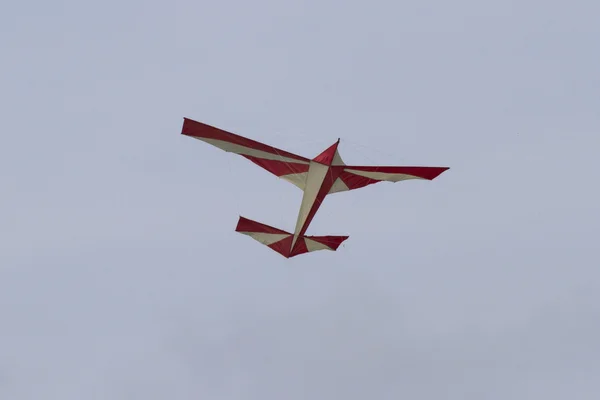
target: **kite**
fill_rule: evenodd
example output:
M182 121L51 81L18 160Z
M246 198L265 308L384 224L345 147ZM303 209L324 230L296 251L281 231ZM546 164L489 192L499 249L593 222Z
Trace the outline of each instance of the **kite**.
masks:
M346 165L341 158L338 149L340 139L312 159L306 158L220 129L185 117L181 134L209 143L225 151L240 155L274 175L298 187L303 191L303 195L294 232L292 233L240 216L235 231L249 236L287 258L319 250L336 250L350 236L305 236L308 227L326 196L334 193L355 190L381 181L395 182L413 179L433 180L449 168L445 167L395 166L356 166Z

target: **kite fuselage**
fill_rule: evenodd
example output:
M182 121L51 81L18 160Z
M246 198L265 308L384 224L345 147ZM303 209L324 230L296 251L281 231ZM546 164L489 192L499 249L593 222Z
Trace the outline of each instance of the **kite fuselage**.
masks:
M302 237L305 233L312 220L322 203L324 199L330 192L340 174L343 172L345 166L337 150L339 144L339 140L329 147L316 157L310 161L302 198L290 251L290 254L294 254L298 250L296 247L298 237Z

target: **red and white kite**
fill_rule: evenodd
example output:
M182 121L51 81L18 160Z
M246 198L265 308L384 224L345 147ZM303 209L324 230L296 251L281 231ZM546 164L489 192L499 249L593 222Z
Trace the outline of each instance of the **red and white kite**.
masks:
M306 236L305 232L323 201L328 194L361 188L381 181L396 182L411 179L419 179L432 180L449 168L445 167L381 166L349 166L343 162L338 152L339 140L314 158L309 159L184 117L182 134L201 140L228 152L239 154L273 174L299 187L304 192L294 232L290 233L240 216L236 231L247 235L288 258L305 253L320 250L336 250L349 236Z

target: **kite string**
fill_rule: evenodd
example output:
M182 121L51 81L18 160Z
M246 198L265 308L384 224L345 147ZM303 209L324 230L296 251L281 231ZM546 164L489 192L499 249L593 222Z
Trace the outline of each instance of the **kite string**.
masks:
M294 133L292 138L289 134L281 133L277 133L273 136L278 139L282 137L285 139L285 145L286 147L291 144L296 145L302 145L319 143L324 141L322 138L317 140L314 139L314 136L305 134L298 134ZM289 152L294 153L298 154L299 150L295 151L291 151ZM298 137L303 138L298 140ZM284 146L279 146L282 147ZM288 151L290 150L285 150Z
M284 137L284 142L286 147L291 144L296 145L305 145L309 144L324 143L328 141L321 138L316 141L312 135L300 134L294 134L294 138L290 140L290 135L282 133L277 133L273 136L276 138ZM397 156L374 147L375 146L370 146L345 138L341 140L357 148L361 148L373 151L380 154L390 158L391 159L397 159ZM290 151L293 153L299 153L299 151ZM313 158L308 155L303 155L309 158ZM300 140L297 137L304 138ZM360 152L364 154L363 150ZM373 162L375 160L369 159Z
M372 146L368 146L345 138L344 142L346 142L358 149L360 153L366 157L369 161L373 163L373 165L377 165L381 164L381 160L378 161L378 162L369 157L365 154L364 149L366 149L374 151L391 159L396 159L399 157L396 155L392 155L391 153L385 152ZM363 148L362 152L359 148Z
M226 157L228 160L228 168L230 177L229 178L229 182L236 182L239 180L234 176L232 166L232 157ZM241 196L235 195L234 194L235 200L235 205L238 216L241 216L240 197Z

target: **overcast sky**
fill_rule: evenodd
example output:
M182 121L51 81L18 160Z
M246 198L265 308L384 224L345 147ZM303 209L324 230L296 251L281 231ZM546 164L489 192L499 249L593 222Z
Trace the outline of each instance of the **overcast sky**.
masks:
M329 1L58 1L4 2L0 10L0 183L0 400L163 399L460 399L600 399L600 291L598 155L600 144L600 6L597 1ZM234 230L239 215L290 231L295 223L302 192L240 157L180 135L184 115L311 158L341 137L340 156L350 164L451 166L437 180L384 183L328 197L307 233L351 236L337 252L316 252L288 260Z

